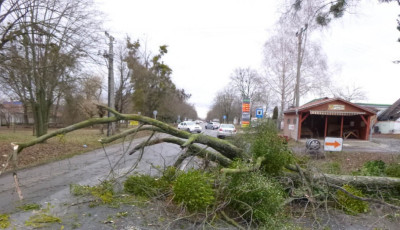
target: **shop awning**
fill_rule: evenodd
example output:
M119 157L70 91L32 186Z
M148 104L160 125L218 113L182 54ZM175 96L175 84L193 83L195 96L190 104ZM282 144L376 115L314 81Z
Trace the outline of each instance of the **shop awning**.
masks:
M351 116L360 115L364 115L367 113L363 112L356 112L338 111L322 111L310 110L310 114L313 115L319 115L336 116Z

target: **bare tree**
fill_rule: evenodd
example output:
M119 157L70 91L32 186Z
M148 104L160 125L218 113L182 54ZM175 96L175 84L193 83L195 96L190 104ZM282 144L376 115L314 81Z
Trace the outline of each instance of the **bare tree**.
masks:
M133 72L129 70L126 62L127 52L128 52L126 48L122 46L118 46L116 53L116 57L117 73L118 77L115 79L116 83L115 107L115 109L121 113L125 113L129 110L128 105L130 100L132 96L132 92L133 86L131 82L131 79Z
M17 28L22 32L13 41L7 54L10 55L8 60L2 64L8 67L9 73L2 76L9 83L13 83L12 88L16 91L25 92L22 101L29 103L34 115L35 129L37 137L47 133L50 110L56 99L59 98L59 93L63 86L73 79L74 72L78 66L78 61L89 54L88 50L95 45L96 30L98 29L95 12L92 7L92 2L89 0L75 0L71 1L47 0L45 1L36 1L27 3L23 6L29 9L28 13L16 11L11 14L15 17L21 18Z
M358 101L363 101L367 99L366 93L363 89L363 88L354 84L353 85L340 88L341 87L332 88L331 92L334 97L342 98L343 99L347 101L353 102Z
M293 43L293 39L289 37L282 33L280 33L270 38L265 44L264 49L264 60L265 80L269 86L271 90L275 92L277 96L280 103L280 119L283 115L283 110L285 110L290 102L294 98L295 82L295 60L292 58L295 53L295 44Z
M265 43L264 50L264 59L265 79L267 83L278 96L278 100L280 103L280 119L284 111L288 106L296 104L296 91L298 94L299 98L309 93L319 92L329 85L329 76L327 70L326 56L324 55L320 46L317 42L304 39L301 48L295 33L295 27L292 27L288 21L282 20L276 25L276 33Z
M36 4L37 0L1 0L0 3L0 50L2 50L5 45L11 41L12 41L22 34L24 32L20 29L19 24L25 15L29 13L29 7L34 4Z
M261 92L263 90L261 77L259 75L256 70L254 70L248 67L249 68L239 68L235 69L230 78L232 83L235 88L239 93L242 99L247 98L251 100L251 101L255 101L259 100Z
M216 97L214 98L214 102L212 107L207 116L207 120L211 120L212 119L217 118L221 120L223 119L223 116L226 116L226 121L229 122L233 122L233 121L235 117L239 117L241 114L241 102L240 98L233 88L228 86L224 88L224 89L217 93Z

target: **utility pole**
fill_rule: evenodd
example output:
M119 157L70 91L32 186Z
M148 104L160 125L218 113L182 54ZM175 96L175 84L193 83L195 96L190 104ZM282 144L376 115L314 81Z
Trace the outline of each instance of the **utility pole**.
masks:
M295 97L294 99L295 103L294 103L296 107L299 107L300 95L299 88L300 82L301 68L303 55L302 50L303 34L306 30L308 26L308 24L305 24L305 26L301 28L297 33L296 31L296 35L298 39L298 45L297 64L296 82L295 89Z
M113 62L113 58L114 54L113 51L113 47L114 37L113 37L106 31L105 30L105 34L109 39L109 50L107 54L106 52L102 55L106 58L108 58L108 107L112 109L115 109L115 85L114 81ZM107 130L107 136L110 136L110 134L114 134L115 128L115 124L113 123L108 123ZM108 117L114 116L109 110L108 112Z

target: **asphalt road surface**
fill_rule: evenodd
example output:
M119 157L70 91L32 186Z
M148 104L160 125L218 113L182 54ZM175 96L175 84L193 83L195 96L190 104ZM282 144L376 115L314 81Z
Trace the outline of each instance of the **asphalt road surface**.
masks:
M147 138L141 138L131 143L117 144L106 148L93 151L67 159L18 171L20 185L24 199L23 203L35 203L44 205L48 203L55 206L65 203L70 203L73 198L70 193L70 184L92 185L97 184L111 175L111 167L116 175L121 175L130 170L138 158L139 154L129 155L127 149L130 149ZM153 174L159 172L152 166L167 166L173 164L181 152L181 149L176 145L165 143L145 148L144 154L142 159L134 171ZM11 219L18 219L19 223L13 223L18 226L22 226L27 229L23 224L29 214L16 212L16 208L21 205L21 203L15 190L12 174L7 173L0 176L0 213L13 213ZM205 130L203 124L203 133L212 136L216 136L216 130ZM79 229L88 229L91 225L94 229L109 229L101 227L100 228L92 223L86 223L85 228ZM60 214L67 213L60 208L55 210Z

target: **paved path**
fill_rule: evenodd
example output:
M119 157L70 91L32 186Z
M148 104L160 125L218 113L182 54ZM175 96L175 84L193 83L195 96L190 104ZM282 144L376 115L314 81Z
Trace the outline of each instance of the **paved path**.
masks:
M122 144L117 144L112 146L107 147L105 152L103 149L96 150L71 158L31 168L18 171L19 180L24 198L24 202L29 203L34 202L39 203L44 200L51 201L47 199L55 194L69 194L69 188L70 184L97 184L109 174L111 167L110 165L114 165L119 161L115 168L116 173L121 174L131 168L132 165L136 160L139 154L129 155L122 149ZM163 144L146 148L142 161L137 167L137 171L142 172L151 172L151 163L154 165L167 165L172 164L181 150L178 146L170 144ZM12 174L7 172L0 177L0 213L14 211L16 206L20 205L18 197L15 191ZM136 145L146 138L142 138L132 142L131 147ZM61 199L61 195L57 195L54 199ZM153 168L153 173L157 172Z

